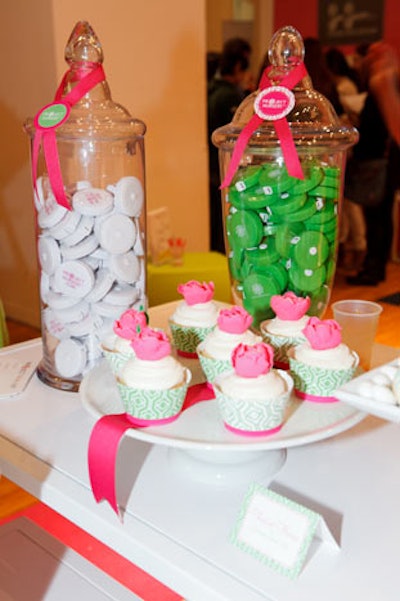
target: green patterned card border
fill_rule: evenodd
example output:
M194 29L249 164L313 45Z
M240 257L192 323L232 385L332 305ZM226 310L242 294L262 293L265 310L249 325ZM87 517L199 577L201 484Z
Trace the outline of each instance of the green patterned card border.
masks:
M310 546L321 518L319 514L254 482L249 489L240 510L237 522L231 536L231 542L245 552L251 555L282 575L294 579L298 576L303 566Z

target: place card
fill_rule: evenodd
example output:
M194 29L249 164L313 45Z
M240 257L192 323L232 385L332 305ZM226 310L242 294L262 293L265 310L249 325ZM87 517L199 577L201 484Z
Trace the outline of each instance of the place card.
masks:
M281 574L293 579L298 576L305 562L309 548L314 537L330 544L338 550L339 548L321 515L287 498L257 484L253 484L247 493L231 538L232 542L241 549L253 556Z
M6 346L0 353L0 399L19 394L25 389L35 370L40 359L41 351L36 345L29 346L21 352L20 348L10 351Z

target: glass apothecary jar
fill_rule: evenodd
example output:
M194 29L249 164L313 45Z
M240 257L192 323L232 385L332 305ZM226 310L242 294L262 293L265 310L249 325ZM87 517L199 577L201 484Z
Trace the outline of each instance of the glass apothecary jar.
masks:
M102 66L103 58L102 46L88 22L79 22L75 27L66 46L65 57L69 67L57 92L54 101L25 123L25 129L30 136L35 205L37 220L37 244L39 265L43 358L38 368L38 375L43 382L59 389L77 391L82 378L102 357L101 340L124 310L133 307L142 310L147 309L145 252L146 244L144 138L146 127L141 120L133 118L125 108L113 102Z
M310 315L322 316L328 304L336 266L339 221L347 150L358 141L358 131L340 120L328 100L314 89L303 64L304 48L301 36L294 27L285 27L275 33L271 41L269 52L270 67L264 73L259 90L245 98L237 110L231 123L214 131L212 141L218 147L222 188L221 193L226 245L234 303L243 305L254 317L253 325L256 329L261 321L274 317L270 304L271 296L290 290L301 296L310 296L311 302Z

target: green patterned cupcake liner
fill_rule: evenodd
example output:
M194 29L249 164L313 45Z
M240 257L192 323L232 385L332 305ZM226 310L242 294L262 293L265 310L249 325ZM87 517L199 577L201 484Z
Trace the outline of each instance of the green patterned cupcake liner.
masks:
M317 402L333 402L337 400L334 395L336 389L353 378L358 365L358 357L353 351L354 363L353 367L344 369L331 369L308 365L298 361L290 356L289 363L289 370L294 382L295 395L300 398Z
M264 341L272 346L274 350L274 366L284 369L288 369L289 365L289 358L288 354L291 348L301 344L307 340L302 336L293 337L271 334L264 330L260 330Z
M115 376L119 376L118 375L130 357L130 356L121 353L117 351L110 351L103 348L102 351L112 372Z
M214 326L208 327L196 327L179 325L170 320L169 325L174 345L179 352L191 354L196 354L196 348L214 328Z
M288 405L293 386L293 379L284 371L278 370L282 377L286 380L288 388L287 392L279 397L274 399L264 399L262 400L233 398L221 392L220 384L223 380L223 376L218 378L215 383L214 388L220 414L226 426L231 430L246 434L271 434L277 432L281 428L284 418L286 408Z
M178 415L182 408L191 377L190 371L185 368L185 382L179 386L166 390L133 388L125 385L117 381L118 390L125 409L126 413L136 419L153 421L164 420Z
M199 345L197 352L200 364L208 382L212 384L217 377L222 374L233 370L232 364L230 360L221 360L212 358L205 355L202 348L202 345Z

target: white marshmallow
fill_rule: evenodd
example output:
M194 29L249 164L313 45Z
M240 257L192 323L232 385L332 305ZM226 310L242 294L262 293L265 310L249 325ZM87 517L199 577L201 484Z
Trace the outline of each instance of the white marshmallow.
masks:
M142 212L144 201L144 193L142 185L139 179L133 176L128 176L120 179L116 185L115 194L115 207L123 214L133 217L138 217Z
M39 227L43 229L52 227L59 223L68 211L66 208L58 204L53 194L51 194L45 199L41 208L38 213L38 223Z
M70 246L61 244L60 248L62 256L64 260L73 260L80 259L89 255L97 249L98 245L98 241L95 235L93 234L85 238L80 242L74 246Z
M75 193L72 198L72 204L74 209L83 215L92 216L103 215L109 212L113 208L114 200L113 195L106 190L98 188L85 188L76 192Z
M114 255L110 258L109 265L110 269L113 273L119 282L131 284L138 281L141 271L140 262L137 256L131 251L118 255Z
M127 216L120 214L113 214L102 222L98 230L98 239L101 247L113 255L125 253L134 245L136 238L136 228L132 220Z
M114 305L121 305L123 306L130 305L139 298L140 291L136 287L127 285L115 285L110 291L104 298L104 302Z
M43 235L39 236L38 243L38 256L42 271L48 275L52 275L59 266L61 262L61 256L59 247L57 243L53 238Z
M94 285L95 277L92 269L82 261L66 261L57 267L54 277L55 284L57 288L61 293L81 298L87 295L92 289Z
M113 285L115 280L115 276L108 270L103 268L98 271L96 275L96 279L95 284L93 288L90 292L85 298L88 302L94 303L100 301L111 289Z
M69 338L69 331L65 323L56 316L53 310L47 308L43 310L42 316L43 322L46 329L52 336L60 340Z
M83 372L86 364L86 354L87 356L86 347L81 342L71 339L61 341L56 348L54 357L55 361L55 366L58 372L62 377L69 378L75 377Z
M86 301L82 301L70 307L55 309L53 310L56 317L58 319L63 323L68 324L74 323L86 318L89 313L89 305Z
M78 225L74 231L63 239L63 245L68 246L73 246L79 243L91 233L93 229L94 222L94 218L89 216L82 216L80 220Z
M60 221L56 225L49 229L47 233L51 236L57 240L62 240L73 232L74 232L81 218L80 214L74 211L67 211Z

